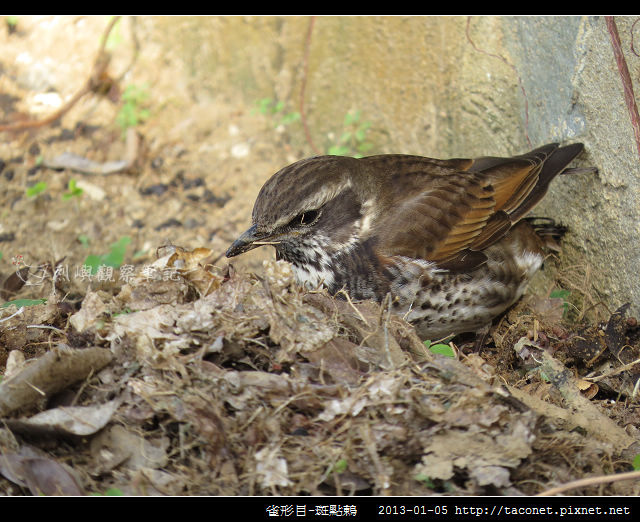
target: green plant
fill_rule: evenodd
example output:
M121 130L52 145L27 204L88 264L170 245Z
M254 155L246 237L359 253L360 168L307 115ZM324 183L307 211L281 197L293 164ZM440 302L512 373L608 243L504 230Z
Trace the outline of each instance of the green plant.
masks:
M123 103L116 117L116 122L121 128L124 136L128 128L136 126L143 122L149 117L150 113L149 109L143 106L150 97L147 83L141 87L132 84L126 87L121 97Z
M338 460L334 466L333 465L332 471L336 473L343 473L347 468L348 464L346 459L342 459Z
M263 98L256 101L256 107L252 110L252 114L260 113L261 114L274 117L274 127L277 127L281 125L288 125L296 121L300 120L301 117L299 112L295 111L291 112L284 112L285 105L284 101L276 101L271 98Z
M417 481L421 482L427 487L431 489L435 489L435 485L428 475L427 475L423 473L419 473L414 477Z
M35 197L46 190L47 188L47 183L42 181L38 182L32 186L26 189L26 193L27 197L31 198Z
M112 244L109 252L102 255L88 255L84 262L84 265L90 267L90 273L93 275L97 274L100 266L107 266L115 268L119 268L123 262L127 246L131 240L129 236L123 236L120 240Z
M17 308L33 306L46 303L48 299L45 298L41 299L18 299L6 302L0 306L0 308L5 308L12 305L17 307Z
M448 357L455 358L455 352L449 344L440 343L432 344L431 340L427 340L423 342L427 348L433 353L439 354Z
M84 248L88 248L90 240L88 236L84 234L82 234L77 237L78 241L82 244Z
M347 113L344 118L342 132L336 142L328 148L328 154L331 155L361 157L373 147L372 143L366 141L366 136L371 125L370 121L361 121L361 111L357 110L356 111Z
M5 18L5 20L9 34L12 34L16 32L19 19L19 17L14 15L10 15Z
M83 194L83 189L77 186L75 179L70 179L68 183L68 192L63 194L62 199L66 201L74 197L78 197Z
M563 301L563 317L566 317L568 311L569 303L568 298L570 294L570 290L560 289L554 289L550 294L549 298L561 298Z
M632 463L634 470L639 471L640 471L640 454L636 455L635 456Z

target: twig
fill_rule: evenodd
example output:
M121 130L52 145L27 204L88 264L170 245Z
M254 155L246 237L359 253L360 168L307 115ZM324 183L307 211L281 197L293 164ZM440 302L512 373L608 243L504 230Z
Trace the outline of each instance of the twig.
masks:
M30 328L49 329L60 333L64 333L64 331L58 328L48 325L27 325L26 328Z
M345 297L348 303L351 307L356 313L362 322L369 328L370 326L368 322L357 307L354 304L351 299L349 295L344 289L340 289L336 294L336 295L341 294Z
M24 308L25 307L20 307L16 312L9 316L4 318L0 319L0 323L1 323L10 319L22 313Z
M590 377L588 376L584 377L584 379L595 383L600 381L606 378L614 376L629 370L636 365L640 363L640 358L635 360L609 372L604 373L599 376Z
M594 477L573 481L560 486L549 489L538 494L535 496L552 496L569 490L587 486L610 483L625 480L640 479L640 471L633 471L624 473Z
M32 120L16 122L11 124L0 125L0 132L7 131L17 131L42 127L54 122L60 118L67 112L86 94L95 90L100 84L105 74L110 61L110 55L104 51L108 36L116 23L121 17L116 15L108 24L103 34L100 46L89 77L85 84L68 102L55 112L42 120Z
M513 70L517 78L519 86L523 96L525 105L525 136L528 144L532 147L532 143L528 133L529 123L528 98L527 97L526 91L521 78L516 67L503 56L480 49L473 41L470 35L470 26L471 16L467 16L466 35L468 41L477 52L499 59Z
M606 16L605 18L607 27L611 38L614 54L623 86L624 97L630 117L639 157L640 157L640 117L635 99L632 82L628 67L623 53L619 34L615 20L613 16Z
M322 154L315 145L311 137L304 108L306 84L308 69L308 62L311 38L315 22L315 16L311 16L305 42L303 65L303 71L300 102L300 113L305 133L306 139L315 154Z

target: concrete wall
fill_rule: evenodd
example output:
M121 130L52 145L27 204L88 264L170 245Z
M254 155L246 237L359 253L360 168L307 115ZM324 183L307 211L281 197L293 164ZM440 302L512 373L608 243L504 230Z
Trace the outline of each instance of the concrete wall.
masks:
M550 141L583 141L587 151L581 160L600 169L599 176L578 176L559 179L537 213L552 216L570 227L565 250L572 262L594 266L597 286L603 299L614 307L628 300L640 305L640 284L636 273L640 265L640 160L607 27L602 17L358 17L316 17L310 39L306 83L306 107L311 135L318 148L326 150L327 133L338 128L346 111L358 108L371 123L375 152L404 152L439 157L518 153ZM203 89L218 93L241 93L249 104L258 98L270 96L289 101L290 110L297 109L304 72L304 53L310 17L208 17L200 18L152 18L165 44L182 53L192 75L201 77ZM640 93L640 58L631 52L633 17L615 17L636 93ZM640 48L640 23L634 28L636 49ZM305 143L303 133L299 132L299 144Z

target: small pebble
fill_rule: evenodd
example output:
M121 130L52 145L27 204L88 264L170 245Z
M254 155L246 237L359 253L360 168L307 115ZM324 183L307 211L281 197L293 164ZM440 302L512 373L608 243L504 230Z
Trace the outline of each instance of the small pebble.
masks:
M154 230L159 231L165 228L177 227L181 227L182 223L178 220L174 218L172 218L159 225Z
M250 147L248 143L238 143L231 148L230 152L233 157L239 159L244 158L248 156L250 151Z
M157 157L153 159L151 163L151 167L155 170L159 169L163 165L164 161L162 157Z
M28 152L31 156L36 156L40 155L41 151L40 146L37 144L39 143L34 143L29 147Z
M188 179L184 179L183 182L183 188L186 190L196 187L204 186L205 184L204 180L201 178L192 178Z
M144 196L150 195L154 195L159 196L165 193L168 189L168 184L156 184L140 189L140 194Z

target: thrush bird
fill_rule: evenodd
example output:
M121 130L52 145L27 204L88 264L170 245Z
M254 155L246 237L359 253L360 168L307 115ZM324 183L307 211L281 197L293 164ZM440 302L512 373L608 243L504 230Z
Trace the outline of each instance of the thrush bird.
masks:
M400 154L371 156L359 159L334 156L319 156L299 161L280 170L264 184L253 207L252 226L231 245L225 255L232 257L262 245L274 245L277 258L291 262L297 282L312 289L324 284L332 294L344 289L353 300L373 299L379 301L391 293L393 310L414 324L422 339L440 339L449 335L481 330L519 299L531 277L540 267L545 256L545 237L562 231L549 224L534 224L523 218L544 196L552 179L559 173L594 169L567 169L568 164L583 150L583 144L577 143L563 147L549 144L522 155L509 158L490 157L443 160Z

